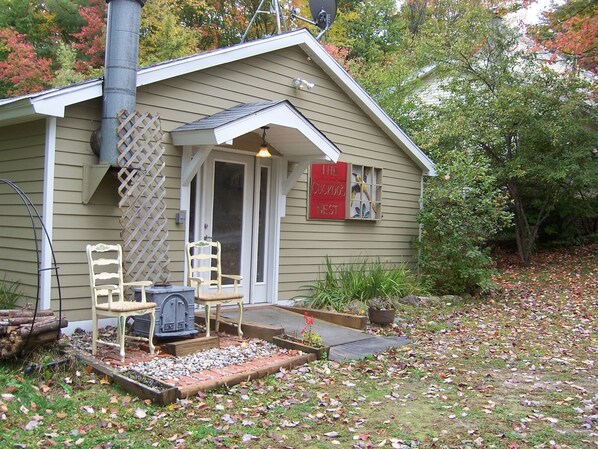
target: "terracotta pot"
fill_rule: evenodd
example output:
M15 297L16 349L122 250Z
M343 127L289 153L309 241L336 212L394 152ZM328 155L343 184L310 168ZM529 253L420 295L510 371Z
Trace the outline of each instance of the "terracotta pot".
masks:
M396 315L396 309L386 309L382 310L378 309L370 308L369 307L368 312L369 319L371 323L383 325L393 323Z

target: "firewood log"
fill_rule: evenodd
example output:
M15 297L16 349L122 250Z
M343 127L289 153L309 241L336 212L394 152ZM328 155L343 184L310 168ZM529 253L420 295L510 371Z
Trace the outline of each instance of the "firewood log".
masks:
M0 317L22 317L33 316L35 311L26 309L0 309ZM38 310L36 315L37 317L44 316L50 316L54 314L53 310L49 309L43 310Z
M37 320L35 323L31 324L22 325L20 328L20 334L23 336L27 336L27 334L31 333L31 336L50 331L56 331L60 328L65 328L68 324L66 318L62 318L59 322L58 318L54 318L56 319L50 321L38 323Z

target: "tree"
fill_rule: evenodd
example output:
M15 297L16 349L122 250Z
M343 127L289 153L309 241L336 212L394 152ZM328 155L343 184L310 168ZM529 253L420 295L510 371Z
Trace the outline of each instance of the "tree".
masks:
M15 96L40 91L50 86L53 76L51 68L51 61L47 59L38 57L32 44L26 41L26 36L17 32L12 28L0 29L0 92L10 96Z
M543 22L536 30L535 37L542 45L557 55L563 56L572 62L574 66L589 70L598 75L598 4L592 0L570 0L545 14Z
M489 290L492 285L491 276L493 269L492 259L489 254L488 241L510 223L511 215L507 210L507 198L496 186L496 180L491 173L490 165L477 155L457 150L452 151L447 163L441 165L438 177L428 179L425 185L423 200L423 207L418 216L418 220L423 226L421 240L417 243L420 250L420 266L423 274L430 282L436 293L448 294L477 293Z
M437 60L448 77L445 89L447 94L437 106L429 108L429 113L420 113L416 139L440 164L446 161L445 154L457 148L469 153L483 155L489 162L499 185L505 187L510 197L515 218L515 232L520 259L525 263L529 263L541 227L560 198L584 185L598 185L598 174L593 149L598 145L597 136L590 127L595 119L595 107L588 100L588 86L572 73L559 74L539 61L535 54L522 45L518 35L500 20L490 14L477 11L478 23L453 21L452 26L458 25L463 33L452 41L444 39L443 48L435 48L439 53ZM455 33L454 29L444 28L443 33ZM478 38L468 42L468 36ZM470 17L471 12L462 16Z
M150 64L189 55L198 51L198 36L193 30L180 24L179 19L173 12L167 0L153 0L145 5L142 12L141 21L140 46L140 65Z
M55 77L51 84L55 87L59 87L64 86L82 81L86 79L86 75L76 70L77 56L77 52L72 46L60 41L56 55L56 62L59 67L55 72ZM97 73L98 77L102 73Z
M427 15L428 7L429 0L406 0L403 5L403 10L408 22L408 28L410 32L414 35L418 34L420 28L423 24Z
M104 64L106 33L106 3L102 0L90 0L88 6L84 6L79 9L79 14L83 23L80 29L76 32L72 34L73 46L79 53L79 58L75 65L79 72L84 73L88 70L102 68Z
M349 49L348 59L363 61L366 65L381 63L387 55L395 51L402 32L402 25L397 14L397 8L395 0L371 0L363 2L352 2L348 1L339 5L339 12L333 28L327 32L327 36L332 44Z

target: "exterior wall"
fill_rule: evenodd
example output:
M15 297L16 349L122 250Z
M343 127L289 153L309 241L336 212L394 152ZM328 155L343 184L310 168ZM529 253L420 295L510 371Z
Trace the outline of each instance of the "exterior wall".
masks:
M27 208L14 190L4 183L0 183L0 280L20 284L18 290L25 295L21 303L29 302L34 304L37 296L37 258L34 232ZM43 177L45 120L0 128L0 179L6 179L14 183L26 193L41 214L42 212ZM41 235L41 226L38 219L34 218L35 228L39 239Z
M113 176L108 176L103 180L88 205L82 204L83 168L84 164L97 164L97 158L92 151L89 143L92 132L100 126L101 112L101 98L69 107L66 111L65 117L57 120L55 168L54 223L53 242L58 264L63 302L62 308L70 322L91 319L91 301L89 287L89 276L85 248L88 243L103 242L119 242L120 236L117 184ZM53 288L52 297L52 308L58 311L57 292Z
M417 237L419 228L416 219L419 206L422 173L420 169L342 92L322 75L318 68L312 67L303 77L316 83L312 95L325 97L301 101L291 100L303 113L342 150L340 161L357 164L374 166L383 170L382 204L383 218L378 222L307 220L307 173L302 176L287 198L286 216L282 219L279 294L279 299L289 299L299 294L299 288L316 280L322 271L324 262L327 255L334 263L355 261L359 258L378 258L383 261L414 263L415 259L412 241ZM280 64L290 76L299 71L304 59L298 52L288 52L282 58ZM304 92L298 92L299 96L303 96Z
M333 81L298 48L292 48L139 87L137 98L137 109L142 112L159 113L164 133L167 215L169 226L171 283L182 283L184 264L184 225L175 225L174 216L179 209L181 149L173 147L169 130L240 103L287 98L343 151L341 161L383 168L383 219L378 223L307 221L307 178L304 174L287 197L286 216L282 220L279 294L280 299L288 299L297 294L298 286L315 281L326 256L331 256L335 262L369 256L397 262L412 260L411 240L419 233L415 215L419 206L421 171ZM87 206L82 203L83 165L98 163L89 143L91 132L99 127L101 115L101 98L68 107L64 118L57 120L57 129L54 210L54 245L60 270L64 311L70 321L90 320L89 285L85 245L96 242L116 242L120 240L119 214L116 177L107 175ZM312 91L300 91L293 88L292 81L297 76L315 82L316 86ZM43 155L43 121L39 127L39 154ZM43 171L41 161L35 163L37 177L40 187ZM13 128L23 130L31 138L30 124ZM56 297L53 293L52 308L57 309Z
M101 126L101 98L67 108L65 118L58 120L57 127L55 189L54 212L54 246L60 268L60 277L64 311L70 321L87 320L91 318L90 309L89 274L85 250L87 244L100 242L113 243L120 242L118 181L114 172L107 174L87 205L82 203L83 164L98 164L98 158L92 151L89 141L92 132ZM183 231L180 226L174 225L174 216L179 207L180 171L180 156L171 154L177 150L170 146L170 153L165 157L166 169L167 202L169 225L169 234L171 251L170 255L173 266L179 266L171 276L170 281L174 283L182 283L183 247ZM57 295L53 292L52 308L58 310Z
M138 91L138 109L149 111L160 110L163 129L169 131L179 126L238 104L265 100L288 99L343 152L340 161L382 167L384 184L382 196L384 216L379 223L307 221L307 175L302 177L287 197L286 217L282 220L279 295L279 299L288 299L298 294L298 288L316 279L326 256L332 257L335 262L350 261L363 256L398 262L414 262L412 240L419 234L415 216L419 208L421 171L329 77L298 48L292 48L186 75L179 78L141 87ZM295 90L291 81L298 76L316 83L316 87L310 91ZM169 143L166 150L172 155L173 171L169 184L179 178L177 163L180 150L171 148ZM171 238L171 248L177 248L179 242ZM168 197L177 198L177 191L169 192ZM179 261L175 254L172 261Z

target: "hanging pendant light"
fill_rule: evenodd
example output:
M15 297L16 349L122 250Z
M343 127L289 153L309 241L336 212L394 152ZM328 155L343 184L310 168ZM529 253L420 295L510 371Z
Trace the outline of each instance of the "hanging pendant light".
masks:
M263 131L262 138L262 142L259 150L257 154L256 153L256 157L269 158L271 157L271 153L269 151L268 146L265 139L266 130L270 128L267 126L265 126L261 128Z

